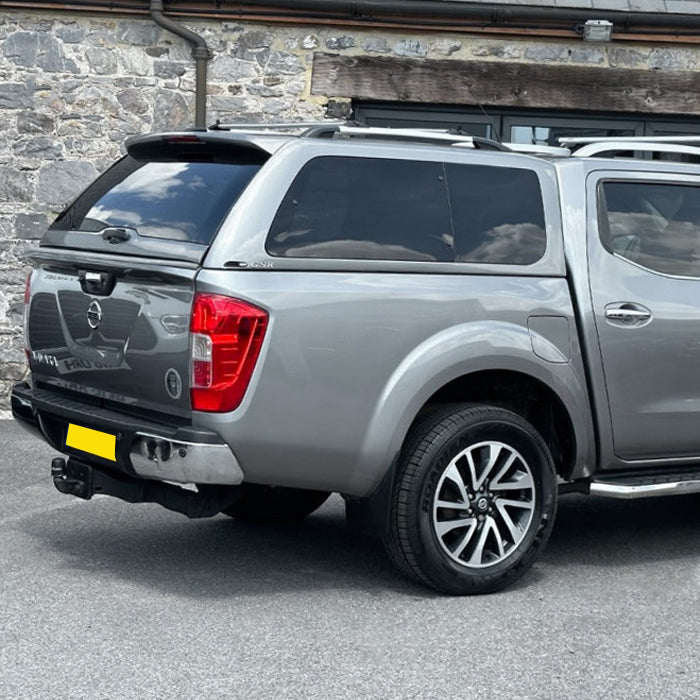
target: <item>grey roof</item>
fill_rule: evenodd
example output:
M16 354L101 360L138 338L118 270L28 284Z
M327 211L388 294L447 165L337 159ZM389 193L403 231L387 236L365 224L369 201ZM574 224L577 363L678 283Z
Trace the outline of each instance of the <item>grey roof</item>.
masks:
M700 0L447 0L452 2L481 3L512 5L526 5L544 7L550 7L623 11L655 13L665 12L689 14L700 14Z

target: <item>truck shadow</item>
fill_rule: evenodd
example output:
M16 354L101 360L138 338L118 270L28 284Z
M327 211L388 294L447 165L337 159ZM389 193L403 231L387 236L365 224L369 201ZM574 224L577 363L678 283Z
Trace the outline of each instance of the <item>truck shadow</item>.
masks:
M398 574L387 558L380 541L352 531L346 526L343 502L335 497L302 523L293 526L248 524L223 516L200 520L191 520L153 505L127 505L113 499L102 498L68 509L61 509L23 521L23 530L53 552L61 552L64 567L128 580L170 594L201 598L253 595L320 589L361 590L379 595L399 592L409 595L435 595Z
M580 564L623 567L627 565L687 558L697 556L700 530L700 494L680 496L627 500L575 495L567 495L560 499L556 523L543 559L548 565L561 566Z
M63 568L131 581L170 594L191 598L213 598L328 589L359 590L374 596L400 595L422 598L439 596L401 576L390 563L379 540L360 535L346 526L342 502L336 496L302 524L293 527L249 525L219 515L212 519L192 521L154 506L132 506L107 498L67 509L60 509L23 521L22 529L54 554L60 553ZM548 546L537 567L509 591L522 593L542 585L552 568L585 566L618 567L697 557L697 541L700 522L700 498L693 496L635 501L622 501L569 495L561 500L557 521Z

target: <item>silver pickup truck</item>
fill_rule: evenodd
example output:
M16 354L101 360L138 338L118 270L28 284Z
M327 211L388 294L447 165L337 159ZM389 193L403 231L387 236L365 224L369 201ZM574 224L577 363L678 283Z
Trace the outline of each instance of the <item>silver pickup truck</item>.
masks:
M31 379L13 387L13 417L65 455L50 465L57 489L84 499L101 492L132 502L154 502L192 517L225 515L253 521L285 522L303 519L335 491L344 497L350 521L383 537L390 559L407 575L441 592L463 594L498 591L524 574L543 548L553 527L558 496L567 490L624 498L700 492L700 166L693 142L602 141L523 153L510 146L449 133L323 125L299 134L227 127L147 135L127 140L126 154L60 214L32 254L34 269L27 281L25 339Z

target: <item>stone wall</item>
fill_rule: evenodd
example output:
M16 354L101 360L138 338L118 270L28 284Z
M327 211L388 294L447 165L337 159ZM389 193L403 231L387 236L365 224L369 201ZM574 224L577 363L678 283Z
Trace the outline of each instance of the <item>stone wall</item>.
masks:
M120 154L122 141L131 134L191 126L194 112L194 65L189 44L158 27L148 18L142 19L5 11L0 13L0 410L7 410L9 389L25 372L21 327L24 283L28 269L26 254L58 211ZM209 65L207 121L276 121L321 120L328 112L327 98L311 94L311 69L315 52L428 59L513 61L689 71L700 71L700 49L680 46L586 45L579 41L496 38L480 35L434 33L415 35L398 32L222 22L188 22L188 26L205 38L214 56ZM342 98L330 111L334 114L344 113Z
M26 253L60 209L120 154L123 140L134 133L192 126L194 110L194 65L189 44L156 26L150 19L91 18L80 15L0 12L0 413L8 408L8 393L13 383L24 375L25 367L21 327L23 290L28 269ZM221 23L190 23L193 29L204 36L215 57L209 64L208 123L218 118L229 121L318 120L325 114L320 100L308 98L308 49L303 47L304 32L286 32L264 26Z

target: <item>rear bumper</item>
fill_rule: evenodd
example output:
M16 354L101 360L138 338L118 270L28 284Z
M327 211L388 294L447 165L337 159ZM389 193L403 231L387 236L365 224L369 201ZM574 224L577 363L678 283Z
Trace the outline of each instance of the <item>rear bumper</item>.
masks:
M11 401L13 416L24 428L47 441L56 450L74 456L96 468L125 474L131 477L182 483L236 485L243 482L244 475L234 453L216 432L202 428L161 424L78 401L50 391L32 388L28 383L19 383L12 388ZM115 461L107 459L66 446L67 427L70 423L116 436Z

